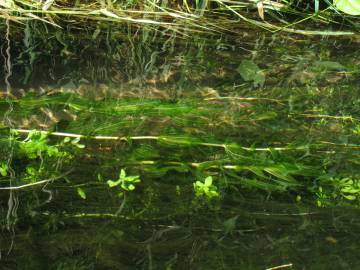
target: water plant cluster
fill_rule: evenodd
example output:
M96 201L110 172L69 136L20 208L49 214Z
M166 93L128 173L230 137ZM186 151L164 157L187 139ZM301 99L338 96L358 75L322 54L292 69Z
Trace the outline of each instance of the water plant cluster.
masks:
M60 165L74 159L91 161L97 159L98 171L94 170L93 179L116 179L114 174L102 169L102 164L118 164L112 169L121 174L117 180L107 180L107 185L111 188L119 186L125 192L133 191L143 177L165 178L172 172L189 179L187 185L193 188L195 195L203 195L209 198L225 196L225 191L234 187L246 190L257 190L268 193L284 192L297 200L303 199L312 200L319 206L357 202L359 198L357 163L359 139L357 132L358 126L357 107L338 104L339 97L349 95L353 88L326 88L319 92L315 87L294 89L286 97L283 92L279 98L273 88L271 99L267 91L263 90L264 97L239 98L235 96L226 98L218 97L209 98L191 97L178 100L128 98L120 100L108 99L101 101L65 93L39 96L29 95L12 102L13 112L10 120L17 128L9 130L14 134L15 148L13 160L25 158L29 160L29 166L23 166L24 174L21 181L35 182L44 173L58 172L61 176L64 172ZM6 160L2 160L2 175L6 177ZM8 134L4 133L3 144L9 144ZM336 115L338 105L343 109L342 115ZM127 176L126 170L130 170L134 176ZM48 130L40 132L42 124ZM23 122L25 118L37 120ZM306 95L307 103L302 101Z

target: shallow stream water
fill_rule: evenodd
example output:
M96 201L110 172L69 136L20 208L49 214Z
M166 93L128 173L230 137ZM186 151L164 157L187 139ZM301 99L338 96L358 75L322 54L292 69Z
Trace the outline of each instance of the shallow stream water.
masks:
M46 41L36 34L22 38L14 34L11 50L11 74L7 92L3 82L0 109L3 116L1 127L1 166L7 166L1 177L1 214L0 269L302 269L357 269L359 264L360 232L359 206L360 200L360 123L359 60L358 41L354 39L270 35L266 33L244 34L243 38L196 37L185 39L172 35L162 36L146 31L123 37L116 31L100 31L100 39L94 39L94 34L56 33ZM214 196L198 189L209 175L213 180L209 188ZM32 130L45 131L44 137Z

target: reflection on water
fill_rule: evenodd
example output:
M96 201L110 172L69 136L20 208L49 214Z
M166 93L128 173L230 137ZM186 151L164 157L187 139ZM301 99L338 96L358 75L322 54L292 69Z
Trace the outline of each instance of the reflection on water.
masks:
M185 41L173 34L157 39L156 34L143 33L125 37L117 32L96 32L101 38L93 39L94 33L76 38L76 34L55 32L46 44L40 35L26 36L25 44L15 37L11 49L13 69L11 95L3 92L0 107L2 112L1 137L1 262L2 269L263 269L279 266L297 269L353 269L359 263L357 258L359 221L357 216L360 190L359 167L359 92L356 87L359 70L353 43L345 41L325 40L306 39L260 35L249 36L246 42L230 38L198 37ZM50 130L52 134L30 131L35 130ZM28 24L26 31L35 31L32 24ZM195 194L194 185L202 190Z

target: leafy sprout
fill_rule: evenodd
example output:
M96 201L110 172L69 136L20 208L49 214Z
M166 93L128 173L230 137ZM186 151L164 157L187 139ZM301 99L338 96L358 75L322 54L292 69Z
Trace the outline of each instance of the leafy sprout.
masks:
M119 177L116 181L110 180L107 181L107 183L110 188L118 186L120 186L123 190L128 191L133 191L135 188L135 184L141 182L140 178L137 174L137 176L126 176L126 173L124 169L121 169L119 176Z
M215 185L213 185L213 180L212 176L209 176L205 178L204 182L198 181L197 181L192 185L194 186L195 194L197 197L204 196L210 199L217 197L219 197L219 194Z

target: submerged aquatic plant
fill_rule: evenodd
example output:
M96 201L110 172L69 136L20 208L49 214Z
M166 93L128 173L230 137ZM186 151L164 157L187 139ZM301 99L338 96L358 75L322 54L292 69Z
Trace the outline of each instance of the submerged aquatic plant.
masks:
M213 183L213 179L212 176L209 176L204 179L204 182L198 181L196 181L193 185L195 191L195 195L199 197L203 196L209 199L216 198L214 197L219 197L220 195L217 188Z
M7 176L8 172L8 168L9 169L7 164L4 162L3 161L0 165L0 175L3 176Z
M28 135L26 139L19 144L20 149L28 158L33 159L34 159L45 156L45 155L49 157L59 157L65 153L60 152L58 148L58 147L51 145L48 144L48 137L46 133L35 130L32 130Z
M121 188L125 191L132 191L135 189L135 185L140 182L141 182L140 178L141 177L137 175L135 176L127 176L125 170L123 169L121 169L119 174L119 178L118 179L114 181L112 180L108 180L107 183L110 188L112 188L120 185Z

